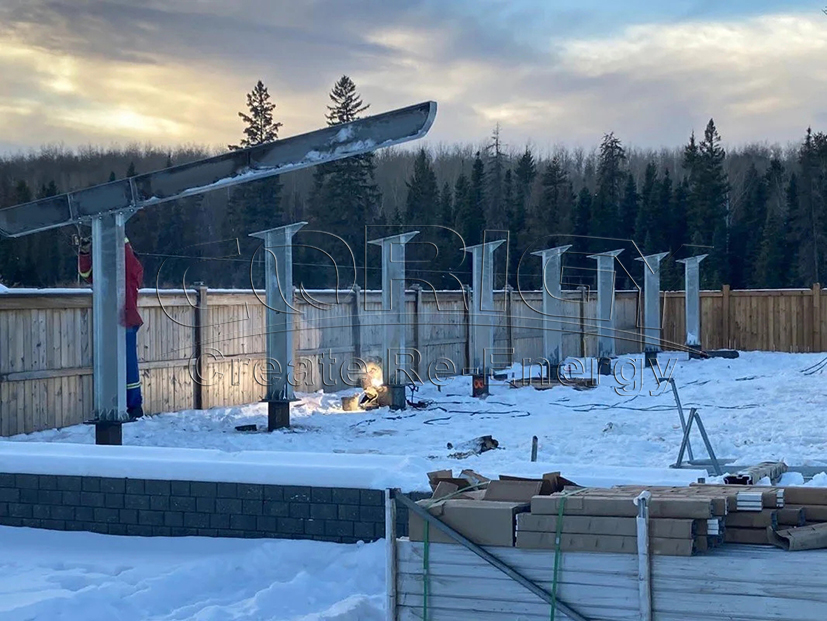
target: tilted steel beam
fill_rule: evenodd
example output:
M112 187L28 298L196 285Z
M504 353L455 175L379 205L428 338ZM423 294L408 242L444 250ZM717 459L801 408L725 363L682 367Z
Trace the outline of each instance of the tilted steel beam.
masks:
M223 154L218 156L11 207L0 210L0 234L10 237L18 237L75 223L86 222L101 214L141 208L218 189L314 166L318 164L362 154L423 137L431 127L436 114L436 102L425 102L416 105L268 143Z

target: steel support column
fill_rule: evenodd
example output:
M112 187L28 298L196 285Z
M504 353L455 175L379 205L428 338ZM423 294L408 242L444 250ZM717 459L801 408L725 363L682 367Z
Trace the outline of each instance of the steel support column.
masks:
M700 317L700 286L699 263L709 255L705 254L678 260L679 263L683 263L685 267L685 312L686 334L686 346L691 349L701 350Z
M126 401L126 344L125 329L123 324L125 299L125 213L120 212L96 216L92 221L93 311L93 347L94 401L93 421L96 426L96 444L122 444L121 424L128 420Z
M651 366L661 348L661 319L660 296L660 261L670 253L665 252L636 258L636 260L644 263L643 327L644 341L644 354L647 367Z
M543 355L549 364L548 379L552 381L559 378L559 366L562 361L562 343L563 325L561 320L563 316L561 278L562 254L569 249L571 245L556 247L531 253L542 258L543 288L542 309Z
M472 299L469 305L470 364L472 377L472 395L483 396L488 393L487 389L490 370L489 358L493 352L494 341L495 311L493 300L493 281L494 272L493 255L495 250L507 240L500 239L465 248L472 256Z
M614 262L616 257L624 251L619 249L588 256L597 261L597 310L598 350L597 355L600 374L610 374L609 360L615 355L615 332L613 311L615 294L615 275Z
M406 330L408 322L405 310L405 244L419 233L414 231L369 241L370 244L380 246L382 250L382 290L383 312L383 380L389 392L391 409L405 409L406 405L405 387L408 374L408 360L411 353L406 350Z
M294 399L292 380L293 348L293 316L296 312L293 303L292 257L292 236L308 223L300 222L250 234L251 237L262 239L265 243L263 247L265 268L266 304L266 341L267 359L265 363L268 367L266 395L264 399L268 404L268 431L290 427L290 404Z

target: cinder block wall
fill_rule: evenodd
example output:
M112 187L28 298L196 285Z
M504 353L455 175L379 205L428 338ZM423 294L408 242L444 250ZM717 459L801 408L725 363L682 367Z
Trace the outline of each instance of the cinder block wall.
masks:
M179 537L185 536L309 539L342 543L383 539L385 532L384 492L380 490L167 480L108 478L84 476L0 474L0 525L72 531L86 531L114 535ZM399 536L407 535L407 511L400 506L397 513L397 531ZM415 499L424 498L429 494L415 493L409 495Z

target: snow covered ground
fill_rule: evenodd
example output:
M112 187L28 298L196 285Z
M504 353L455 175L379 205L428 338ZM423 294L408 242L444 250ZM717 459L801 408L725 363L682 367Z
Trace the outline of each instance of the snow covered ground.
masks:
M384 617L384 544L342 545L305 541L190 538L136 538L0 527L0 621L157 621L180 620L209 621L381 621Z
M372 453L422 457L435 467L469 467L488 474L515 472L528 464L532 435L539 436L539 462L547 464L666 467L675 461L682 435L672 392L665 382L659 388L651 369L641 369L642 359L638 359L637 383L632 385L632 358L625 358L625 392L616 379L603 377L599 386L591 391L559 386L542 392L529 387L514 389L502 382L492 382L492 396L482 401L470 398L470 377L455 378L439 391L434 385L424 385L414 399L431 402L426 409L391 412L386 409L345 414L340 407L340 394L303 394L292 410L292 429L274 433L239 433L235 426L250 423L266 428L266 407L262 404L162 414L125 426L123 443L131 445L208 448L230 451L253 450L329 453ZM800 372L821 360L824 355L746 352L738 359L678 360L673 372L685 410L697 406L718 457L735 458L740 465L781 458L791 465L827 465L827 373L810 375ZM94 432L89 426L79 426L11 438L15 441L94 443ZM457 444L488 433L499 442L499 449L464 459L452 458L448 443ZM699 436L692 441L697 457L705 457ZM661 369L666 370L667 360L681 354L660 354Z

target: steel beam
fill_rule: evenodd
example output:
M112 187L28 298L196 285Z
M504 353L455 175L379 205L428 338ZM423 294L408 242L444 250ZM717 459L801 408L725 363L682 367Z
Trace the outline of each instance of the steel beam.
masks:
M685 302L686 344L688 348L699 350L701 346L700 321L700 286L699 263L709 255L705 254L678 260L685 265Z
M562 254L572 246L566 245L531 253L542 258L543 288L542 309L543 355L549 364L549 380L556 379L559 366L562 361L562 343L563 325L561 320L563 316L561 278Z
M214 157L120 180L33 202L0 209L0 234L12 237L17 237L74 223L88 221L98 215L126 209L136 209L309 167L421 138L428 132L436 116L437 102L426 102L303 134L227 153Z
M613 312L615 293L615 275L614 262L616 257L624 251L620 249L588 256L597 261L597 289L598 293L597 308L598 348L598 361L604 361L615 356L615 332Z
M128 419L126 403L126 341L124 324L125 286L125 233L124 228L126 217L124 213L101 215L92 221L93 314L93 345L94 403L93 422L98 423L115 423L124 422Z
M392 409L405 409L406 403L404 389L408 375L408 362L411 352L407 352L406 333L408 321L405 309L405 244L420 232L415 231L369 241L368 243L381 247L382 254L383 350L383 381L389 388Z
M660 296L660 261L670 253L664 252L636 258L636 260L644 263L643 329L644 337L644 348L647 366L651 365L651 360L656 357L656 352L661 351L661 319Z
M290 426L289 412L290 402L294 400L294 394L292 382L293 346L293 317L296 312L293 302L292 255L292 236L308 223L300 222L250 234L250 236L263 240L265 272L266 317L266 343L267 357L266 364L276 368L268 368L266 394L264 399L268 404L268 431Z
M470 348L470 363L472 376L482 376L487 380L490 365L487 357L492 354L494 342L494 329L495 323L493 297L493 278L494 274L493 257L494 251L507 240L500 239L465 248L472 256L472 299L469 306Z

